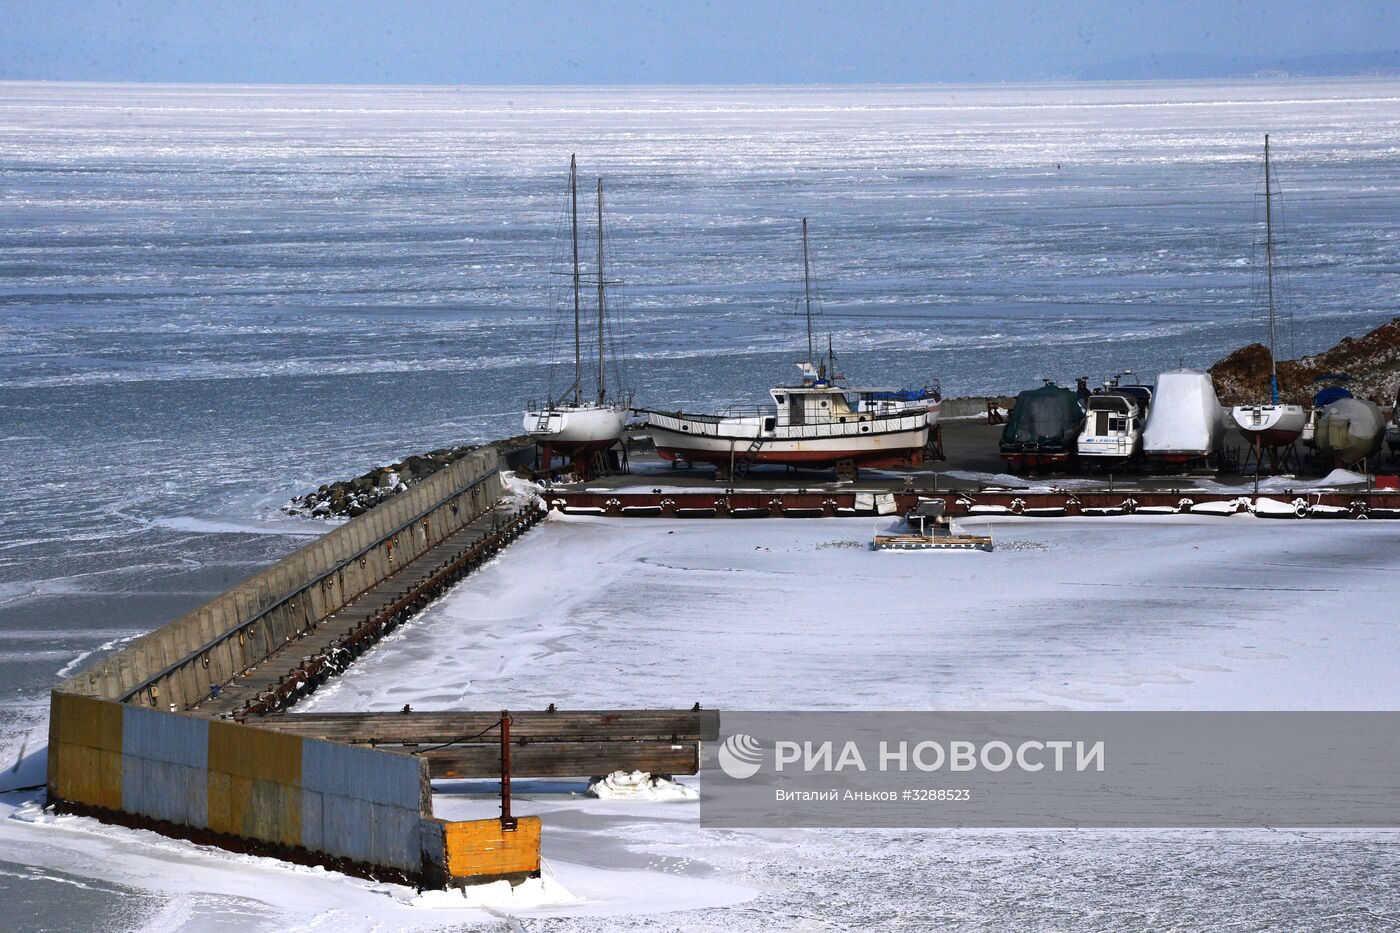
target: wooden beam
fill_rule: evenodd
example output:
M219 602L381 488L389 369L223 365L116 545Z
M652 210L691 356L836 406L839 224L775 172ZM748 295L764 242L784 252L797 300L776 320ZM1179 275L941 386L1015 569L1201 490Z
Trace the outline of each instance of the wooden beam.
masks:
M513 778L578 777L602 776L617 771L641 771L657 774L696 774L699 768L699 748L697 743L643 742L554 742L513 744L511 748L511 770ZM500 745L470 745L420 751L421 756L429 760L432 778L500 778Z
M249 719L249 724L304 736L356 744L432 745L453 742L488 742L499 737L499 711L417 711L413 712L291 713ZM563 710L555 711L512 711L512 737L519 740L576 742L647 740L713 741L719 737L719 713L712 710Z

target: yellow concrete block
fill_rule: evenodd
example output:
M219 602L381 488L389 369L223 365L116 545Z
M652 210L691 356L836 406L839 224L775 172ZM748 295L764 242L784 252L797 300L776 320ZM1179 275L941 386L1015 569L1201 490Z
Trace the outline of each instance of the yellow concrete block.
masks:
M51 736L54 741L117 752L122 751L122 729L123 707L119 702L54 692L51 696Z
M76 744L62 743L51 748L50 761L50 782L59 798L67 801L119 811L122 801L122 757L120 752L113 752Z
M301 811L301 789L268 781L252 781L246 809L242 815L243 834L251 837L292 846L300 846L302 842Z
M209 771L207 775L207 810L208 828L216 832L231 833L236 832L232 814L233 808L232 800L233 794L232 783L234 779L230 775Z
M301 788L276 782L210 771L207 789L209 829L245 838L296 846L302 845L301 816Z
M100 796L99 790L100 784L96 775L98 764L98 750L86 746L64 743L51 746L49 782L60 799L93 805Z
M292 786L300 786L302 770L302 741L300 737L227 722L209 722L208 767L210 771Z
M498 819L451 822L445 824L448 875L455 879L468 879L487 876L539 873L540 868L540 846L541 824L539 817L519 817L516 831L504 832Z

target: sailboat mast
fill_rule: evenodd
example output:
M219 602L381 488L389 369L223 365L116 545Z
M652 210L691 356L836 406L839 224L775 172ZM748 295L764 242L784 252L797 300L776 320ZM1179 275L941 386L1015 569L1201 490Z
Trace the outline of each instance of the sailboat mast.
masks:
M599 405L603 405L605 394L604 347L605 280L604 275L603 212L604 197L603 192L603 180L600 176L597 181L597 262L598 344L598 387L597 400Z
M807 220L804 216L802 223L803 260L804 272L804 291L806 314L808 364L814 367L815 363L813 345L813 337L811 303L809 252L808 243Z
M574 403L578 404L581 387L581 283L579 251L577 180L576 156L571 154L570 173L570 188L572 212L573 301L574 309L575 361L575 376L573 389Z
M1265 201L1266 211L1266 270L1269 323L1269 342L1271 362L1270 386L1272 403L1276 405L1279 401L1279 392L1276 356L1276 337L1272 221L1272 189L1269 153L1269 137L1266 133L1264 140Z

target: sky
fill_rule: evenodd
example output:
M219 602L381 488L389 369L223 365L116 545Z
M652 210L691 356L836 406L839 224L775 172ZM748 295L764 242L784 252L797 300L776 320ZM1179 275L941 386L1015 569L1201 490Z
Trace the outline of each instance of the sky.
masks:
M953 0L938 3L909 0L709 0L594 0L500 0L491 3L472 0L239 0L0 0L0 80L425 84L775 84L993 82L1128 77L1213 77L1272 69L1342 73L1375 69L1374 53L1389 53L1387 70L1400 70L1400 3L1395 0Z

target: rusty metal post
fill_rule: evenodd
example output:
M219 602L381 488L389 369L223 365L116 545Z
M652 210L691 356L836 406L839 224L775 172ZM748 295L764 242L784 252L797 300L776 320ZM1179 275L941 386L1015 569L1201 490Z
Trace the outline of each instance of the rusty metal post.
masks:
M503 710L501 714L501 815L500 819L503 831L514 831L518 823L511 813L510 760L510 732L511 718L508 711Z

